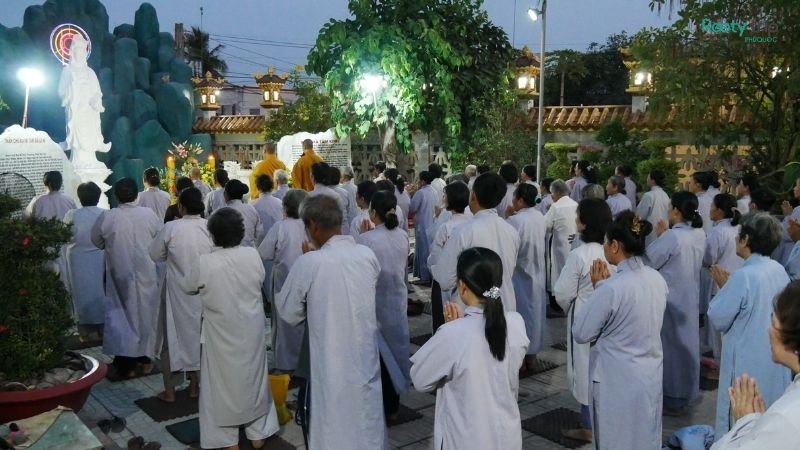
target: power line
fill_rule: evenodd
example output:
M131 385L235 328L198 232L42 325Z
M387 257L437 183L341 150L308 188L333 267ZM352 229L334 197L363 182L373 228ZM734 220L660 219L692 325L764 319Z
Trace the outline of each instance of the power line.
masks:
M240 40L244 40L262 43L266 43L270 44L279 45L295 46L309 48L313 47L313 44L309 44L293 42L283 41L278 41L252 37L244 36L231 35L217 34L210 34L211 37L217 37L233 39Z
M262 57L272 60L288 64L291 66L296 66L297 64L290 61L278 58L261 53L245 48L237 46L225 41L214 39L216 41L224 45L234 48Z

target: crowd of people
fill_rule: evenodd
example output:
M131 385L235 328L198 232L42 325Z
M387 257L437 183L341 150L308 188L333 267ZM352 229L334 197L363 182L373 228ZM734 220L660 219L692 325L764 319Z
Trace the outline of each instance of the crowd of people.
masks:
M297 416L309 449L388 449L387 425L398 417L400 396L411 388L437 393L433 440L436 449L520 449L522 441L518 396L520 374L534 367L544 344L548 314L566 313L569 387L580 409L581 427L562 431L569 438L593 443L595 449L662 449L662 415L686 416L698 399L702 352L711 349L719 372L715 449L792 449L800 426L800 384L791 378L800 368L800 243L800 208L782 203L783 223L769 214L777 200L750 175L740 178L734 195L720 192L715 172L695 172L686 192L665 193L666 175L656 169L647 176L644 193L638 196L630 168L620 166L609 180L598 180L596 169L587 160L574 163L572 179L536 179L536 167L503 163L497 170L473 165L445 180L443 168L434 162L409 185L397 170L378 161L367 180L357 182L352 167L329 167L307 142L290 175L270 145L247 185L216 169L213 188L202 183L198 171L176 181L177 203L161 190L158 170L146 169L142 193L129 177L113 183L114 209L97 208L102 191L92 182L78 186L79 208L61 192L61 174L49 171L43 180L49 192L33 200L28 214L72 223L73 238L56 265L72 294L81 337L102 339L104 353L114 357L112 368L123 378L152 372L158 363L163 377L162 402L176 402L176 389L188 378L188 396L199 397L202 447L236 449L241 426L255 449L280 429L268 382L268 373L287 373L299 382ZM407 315L411 283L431 288L432 338L411 356ZM271 368L267 362L268 340L274 356ZM793 193L800 200L800 179Z

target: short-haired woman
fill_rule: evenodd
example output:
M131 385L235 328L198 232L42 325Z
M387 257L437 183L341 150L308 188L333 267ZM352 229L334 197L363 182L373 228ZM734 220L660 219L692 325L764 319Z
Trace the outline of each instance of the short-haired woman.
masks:
M240 427L244 427L246 435L255 449L263 447L265 439L279 431L277 415L268 385L268 369L266 343L266 331L261 289L265 272L257 251L240 245L245 233L245 225L241 214L233 208L225 207L214 212L207 222L214 245L222 248L198 257L183 285L184 292L198 294L202 307L202 325L203 345L201 359L201 372L199 408L200 420L200 443L203 448L237 448Z
M797 439L800 426L800 342L800 281L792 281L778 296L774 305L769 333L772 361L787 368L796 375L793 381L778 400L767 409L762 395L759 389L760 380L746 375L737 378L728 393L735 422L733 429L725 435L713 446L711 450L788 450L797 448Z
M411 378L417 390L425 392L436 391L437 397L434 426L434 444L436 450L466 448L519 450L522 446L520 414L517 402L519 368L523 360L528 344L523 321L520 315L514 312L505 313L500 293L503 276L502 262L498 254L486 248L474 247L465 250L459 255L456 266L457 279L456 288L458 295L467 307L463 312L455 303L447 304L444 315L447 321L429 341L412 356Z
M160 175L157 168L151 167L144 171L143 176L143 180L146 188L139 194L137 200L138 206L147 207L154 211L157 217L162 220L165 218L165 214L171 202L170 194L160 189Z
M227 182L224 188L224 195L227 207L230 207L238 211L243 217L245 228L245 233L241 245L248 247L256 247L262 234L263 226L259 214L252 205L243 202L243 198L249 191L248 186L237 179L234 179Z
M590 395L594 448L599 450L638 449L656 449L662 446L662 389L663 363L660 331L666 304L667 284L657 271L645 265L641 258L645 250L645 237L649 234L651 225L628 211L620 214L606 230L604 252L607 262L595 260L589 273L595 289L584 308L575 315L571 334L578 344L592 344L590 352ZM612 276L608 264L616 265L617 271Z
M781 224L767 213L751 213L742 217L739 234L736 241L736 253L745 260L741 268L730 274L718 265L712 266L711 273L720 290L710 303L708 316L715 329L721 332L723 337L716 424L716 436L723 436L731 427L731 405L725 388L733 386L734 380L745 373L758 380L762 396L767 406L777 400L791 380L790 370L775 363L770 358L768 331L770 324L773 298L790 282L783 266L769 257L780 241L782 232Z

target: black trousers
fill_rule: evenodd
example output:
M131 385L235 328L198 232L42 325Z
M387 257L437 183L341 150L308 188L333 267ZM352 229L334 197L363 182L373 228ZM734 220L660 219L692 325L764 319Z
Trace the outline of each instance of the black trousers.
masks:
M135 370L138 364L150 364L151 362L150 358L144 356L140 357L115 356L113 360L112 364L117 370L123 374L127 374Z
M387 417L396 414L399 410L399 398L400 398L395 389L389 373L381 356L380 360L383 400L384 412Z
M431 296L432 322L432 333L435 334L439 327L445 323L443 307L442 294L440 285L434 280L432 285Z

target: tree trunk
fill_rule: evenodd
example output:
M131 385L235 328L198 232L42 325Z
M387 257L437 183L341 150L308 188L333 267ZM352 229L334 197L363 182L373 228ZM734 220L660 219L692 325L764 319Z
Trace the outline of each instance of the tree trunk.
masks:
M565 71L562 71L561 75L560 96L560 106L562 107L564 106L564 102L565 82Z
M396 127L393 120L389 120L383 137L382 150L383 159L387 165L387 167L396 167L397 150L396 133Z

